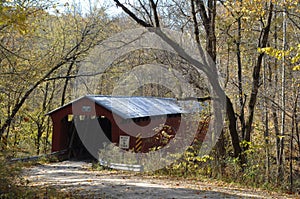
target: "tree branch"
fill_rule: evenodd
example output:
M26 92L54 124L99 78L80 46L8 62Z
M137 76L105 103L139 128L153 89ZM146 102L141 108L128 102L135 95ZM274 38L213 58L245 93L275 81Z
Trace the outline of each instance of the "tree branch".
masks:
M200 102L210 101L211 100L211 96L206 96L204 97L192 97L180 98L176 99L180 101L185 101L194 100Z
M126 14L127 14L139 24L144 27L153 27L152 25L139 18L125 6L121 3L120 2L119 0L115 0L113 1L117 4L115 5L121 7Z
M195 0L191 0L191 9L193 21L194 27L194 31L195 39L198 44L200 44L199 30L198 23L196 15L195 6Z
M158 1L156 1L156 3L152 0L150 0L151 7L153 11L154 15L154 18L156 27L160 27L160 25L157 9L157 5Z
M203 0L196 0L196 3L199 9L200 14L202 19L203 25L208 35L210 29L209 24L209 18L207 13L206 10Z

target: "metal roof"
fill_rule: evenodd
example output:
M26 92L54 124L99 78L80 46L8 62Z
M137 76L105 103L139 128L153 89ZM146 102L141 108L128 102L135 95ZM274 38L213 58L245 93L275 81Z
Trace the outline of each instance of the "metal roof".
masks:
M86 96L91 100L95 101L96 104L100 105L125 119L134 118L138 118L152 116L158 116L162 115L175 114L186 113L186 111L181 107L177 103L176 99L168 98L143 97L139 96L132 96L128 97L122 96Z
M124 119L129 119L146 117L167 115L188 113L195 112L203 109L202 108L199 103L195 101L180 103L174 98L145 97L143 96L117 96L95 95L87 95L75 100L64 106L54 110L47 114L50 114L59 110L64 107L69 105L76 101L77 101L83 98L87 98L99 105L114 113L118 115Z

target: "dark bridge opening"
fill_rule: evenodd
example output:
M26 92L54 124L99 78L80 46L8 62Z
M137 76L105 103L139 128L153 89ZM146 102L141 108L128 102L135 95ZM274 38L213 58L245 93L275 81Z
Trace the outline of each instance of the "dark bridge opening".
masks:
M67 124L66 124L68 131L68 148L69 150L68 155L68 159L83 160L94 160L95 158L90 154L88 150L84 145L78 133L77 129L78 128L80 128L80 130L84 130L84 132L89 134L98 133L103 133L101 132L94 132L95 130L91 124L91 120L98 120L98 122L106 137L111 141L112 137L111 127L111 123L109 119L103 116L95 117L96 116L91 117L85 116L78 116L70 117L70 115L69 114L68 119L68 121L66 117L65 120L67 120ZM75 120L77 122L77 128L75 124Z
M103 116L99 116L101 117L98 117L98 119L100 126L107 138L111 141L112 141L112 132L111 127L112 129L111 123L109 119Z

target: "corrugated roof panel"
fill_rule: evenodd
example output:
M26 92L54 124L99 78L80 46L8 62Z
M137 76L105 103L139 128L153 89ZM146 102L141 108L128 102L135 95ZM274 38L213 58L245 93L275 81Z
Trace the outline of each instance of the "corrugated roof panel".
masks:
M118 96L100 96L97 95L93 96L86 96L99 105L102 106L125 119L131 118L135 118L151 116L155 116L173 114L177 114L190 112L185 110L178 104L176 99L170 98L164 98L146 97L132 96L128 97Z

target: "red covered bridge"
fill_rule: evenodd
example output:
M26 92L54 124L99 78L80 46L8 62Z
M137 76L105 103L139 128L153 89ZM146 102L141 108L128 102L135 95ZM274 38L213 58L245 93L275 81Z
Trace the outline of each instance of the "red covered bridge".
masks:
M147 152L157 147L166 145L170 139L174 137L178 129L182 125L186 125L181 119L181 114L189 112L181 106L176 99L170 98L144 97L105 96L101 95L88 95L77 99L63 106L48 113L53 122L52 147L52 152L68 149L72 152L72 156L78 157L88 153L86 146L86 142L90 145L101 145L104 143L99 143L99 139L103 139L116 145L125 150L131 150L137 152ZM201 109L199 103L196 107ZM203 129L203 127L198 128Z

